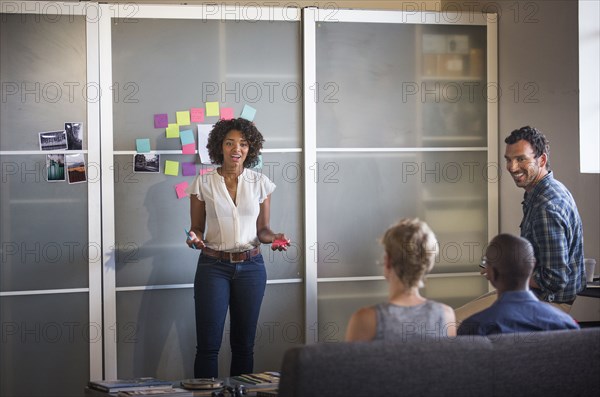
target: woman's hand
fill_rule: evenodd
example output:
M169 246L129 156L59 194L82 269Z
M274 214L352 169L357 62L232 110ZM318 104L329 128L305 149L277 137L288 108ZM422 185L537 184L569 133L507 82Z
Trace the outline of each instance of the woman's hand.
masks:
M197 235L192 231L191 230L188 234L188 238L186 239L186 243L190 248L194 247L197 249L202 249L206 246L204 242L200 239L198 239Z
M271 248L274 252L276 250L283 251L287 251L287 247L291 244L290 243L291 240L286 237L285 234L281 233L277 233L273 234L273 240L271 244Z

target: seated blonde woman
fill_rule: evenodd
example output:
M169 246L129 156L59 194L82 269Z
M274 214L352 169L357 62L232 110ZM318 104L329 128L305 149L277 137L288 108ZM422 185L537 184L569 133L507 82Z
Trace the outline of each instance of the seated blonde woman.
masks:
M346 341L395 340L427 339L438 340L443 337L456 335L455 315L453 309L446 305L422 297L419 292L419 288L424 286L423 280L433 267L438 250L438 245L435 235L426 223L416 219L403 219L387 230L382 238L381 242L384 247L384 274L389 286L389 301L374 306L361 308L351 316L346 335Z

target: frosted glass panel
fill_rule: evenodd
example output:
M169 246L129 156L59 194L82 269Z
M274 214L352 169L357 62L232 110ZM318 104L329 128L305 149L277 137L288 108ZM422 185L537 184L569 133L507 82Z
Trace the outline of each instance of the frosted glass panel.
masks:
M376 263L383 257L379 239L388 227L402 217L418 217L428 222L438 237L442 254L433 272L475 271L483 248L487 241L487 170L485 152L459 152L437 153L323 153L318 156L319 168L324 171L320 176L318 187L318 262L318 277L337 277L381 275L381 270Z
M85 17L66 15L49 18L39 15L0 14L0 77L2 97L0 101L0 150L40 150L38 132L64 130L64 122L84 122L83 149L87 147L86 107L88 96L86 89L86 76Z
M408 84L414 84L416 77L414 56L415 52L415 25L407 25L356 23L337 23L321 23L317 25L317 85L315 89L317 104L317 123L319 130L317 141L318 147L364 147L417 146L416 100L403 98L403 88Z
M457 308L471 301L480 296L489 292L489 283L485 277L479 274L471 276L449 277L430 277L426 279L425 286L420 293L427 298L442 302L454 308Z
M191 184L193 177L183 176L167 176L162 173L165 161L196 162L194 155L169 155L161 154L160 159L160 173L133 173L133 155L115 155L115 230L118 249L115 255L117 270L117 286L183 284L192 283L199 252L188 248L185 244L184 229L189 227L189 198L176 199L174 185L186 181ZM294 278L301 277L303 263L301 255L301 187L299 159L298 154L283 154L265 153L263 157L263 172L278 186L272 195L271 214L271 227L276 231L283 231L293 239L294 243L287 252L272 252L267 244L262 247L269 279Z
M318 294L319 342L339 342L344 341L349 318L358 309L365 306L369 306L386 301L388 296L387 283L383 281L338 282L333 282L319 283L318 290Z
M450 152L446 153L423 153L416 169L407 173L406 178L417 178L420 182L420 192L422 203L421 218L427 222L435 233L438 240L440 251L433 273L472 271L479 271L478 264L487 244L488 223L487 204L487 183L498 183L498 166L488 166L485 152Z
M338 342L344 340L348 322L352 314L361 307L374 305L388 300L388 286L386 281L328 282L319 283L318 292L319 342ZM425 287L420 290L421 295L456 308L488 292L488 283L485 277L478 275L473 276L436 278L428 277L425 283Z
M89 379L89 343L101 343L101 324L90 324L88 316L88 294L57 294L42 296L17 296L0 298L0 308L2 327L2 354L0 354L0 396L81 396L84 388Z
M259 319L257 334L255 341L255 356L254 371L281 370L281 365L285 352L289 349L303 345L311 335L305 335L304 322L304 283L292 284L267 285ZM228 374L229 364L225 368ZM219 369L222 374L224 369ZM229 332L226 330L227 338Z
M418 104L418 116L422 125L422 145L434 147L447 146L487 146L487 101L496 101L495 87L488 92L486 73L486 26L423 25L418 27L417 39L419 44L417 49L416 60L419 66L417 84L405 86L407 96L417 98Z
M181 145L178 139L166 139L164 129L154 129L153 114L167 112L170 124L176 122L176 112L203 107L205 102L221 102L221 107L232 108L236 117L240 115L246 103L257 110L255 122L266 138L266 147L299 147L301 136L301 86L300 25L296 22L245 22L241 21L137 19L134 23L119 23L112 26L114 117L114 147L118 150L135 150L135 138L150 138L152 149L180 149ZM205 118L205 124L214 124L219 118L213 116Z
M46 155L1 155L0 166L3 171L0 186L0 242L1 246L0 291L7 291L65 288L84 288L88 286L88 269L89 257L98 258L100 247L88 244L87 183L70 184L65 181L55 182L47 182Z
M317 142L319 147L402 147L485 146L487 139L487 105L488 95L485 72L486 30L485 26L445 26L394 24L348 23L319 23L317 29L317 83L314 88L319 130Z
M304 274L304 259L302 255L304 251L303 233L303 201L302 196L303 190L302 167L300 153L264 153L263 158L263 164L262 173L271 179L277 186L271 197L271 214L270 221L272 230L276 232L284 232L291 240L291 245L287 251L277 252L272 251L269 245L264 245L262 250L267 270L268 280L279 279L302 278Z
M115 156L115 238L118 249L116 253L117 286L192 283L198 252L188 248L185 244L184 228L189 228L189 198L177 199L174 186L185 181L191 182L193 178L180 176L167 176L163 174L165 161L195 161L192 155L164 155L160 156L160 173L133 173L133 155L123 155Z
M180 379L193 377L193 364L196 344L193 293L192 287L183 289L118 292L117 297L117 309L118 327L114 327L118 335L118 377L153 376L169 379ZM286 350L304 343L303 310L303 288L301 284L290 285L268 285L261 309L255 343L255 371L279 370L283 356ZM229 318L227 318L219 360L219 374L226 377L229 373L230 357L229 332Z
M193 378L193 363L195 351L195 320L192 288L181 289L117 292L117 324L111 328L112 338L116 336L118 352L117 359L118 377L123 378L150 376L166 379L176 379Z

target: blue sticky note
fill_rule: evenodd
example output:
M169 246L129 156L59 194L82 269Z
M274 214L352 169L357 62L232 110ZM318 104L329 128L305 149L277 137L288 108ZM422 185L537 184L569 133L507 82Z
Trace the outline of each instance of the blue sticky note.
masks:
M192 130L184 130L179 132L182 145L193 144L195 143L193 132Z
M241 115L240 116L240 117L252 122L256 114L256 109L255 109L248 105L244 105L244 107Z
M136 148L138 153L149 153L151 150L150 144L150 140L146 138L142 138L140 139L136 139Z
M261 153L258 157L258 164L253 168L258 169L262 169L263 167L263 162L262 155Z

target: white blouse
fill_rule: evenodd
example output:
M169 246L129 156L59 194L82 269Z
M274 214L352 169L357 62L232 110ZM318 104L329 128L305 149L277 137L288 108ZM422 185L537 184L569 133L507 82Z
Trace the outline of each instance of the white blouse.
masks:
M236 202L235 204L227 190L224 178L216 170L196 177L191 185L186 189L186 193L196 195L198 199L205 202L206 217L205 240L207 247L218 251L239 252L248 250L260 245L257 234L256 222L260 211L260 204L275 190L276 186L269 178L262 174L245 168L238 180Z

